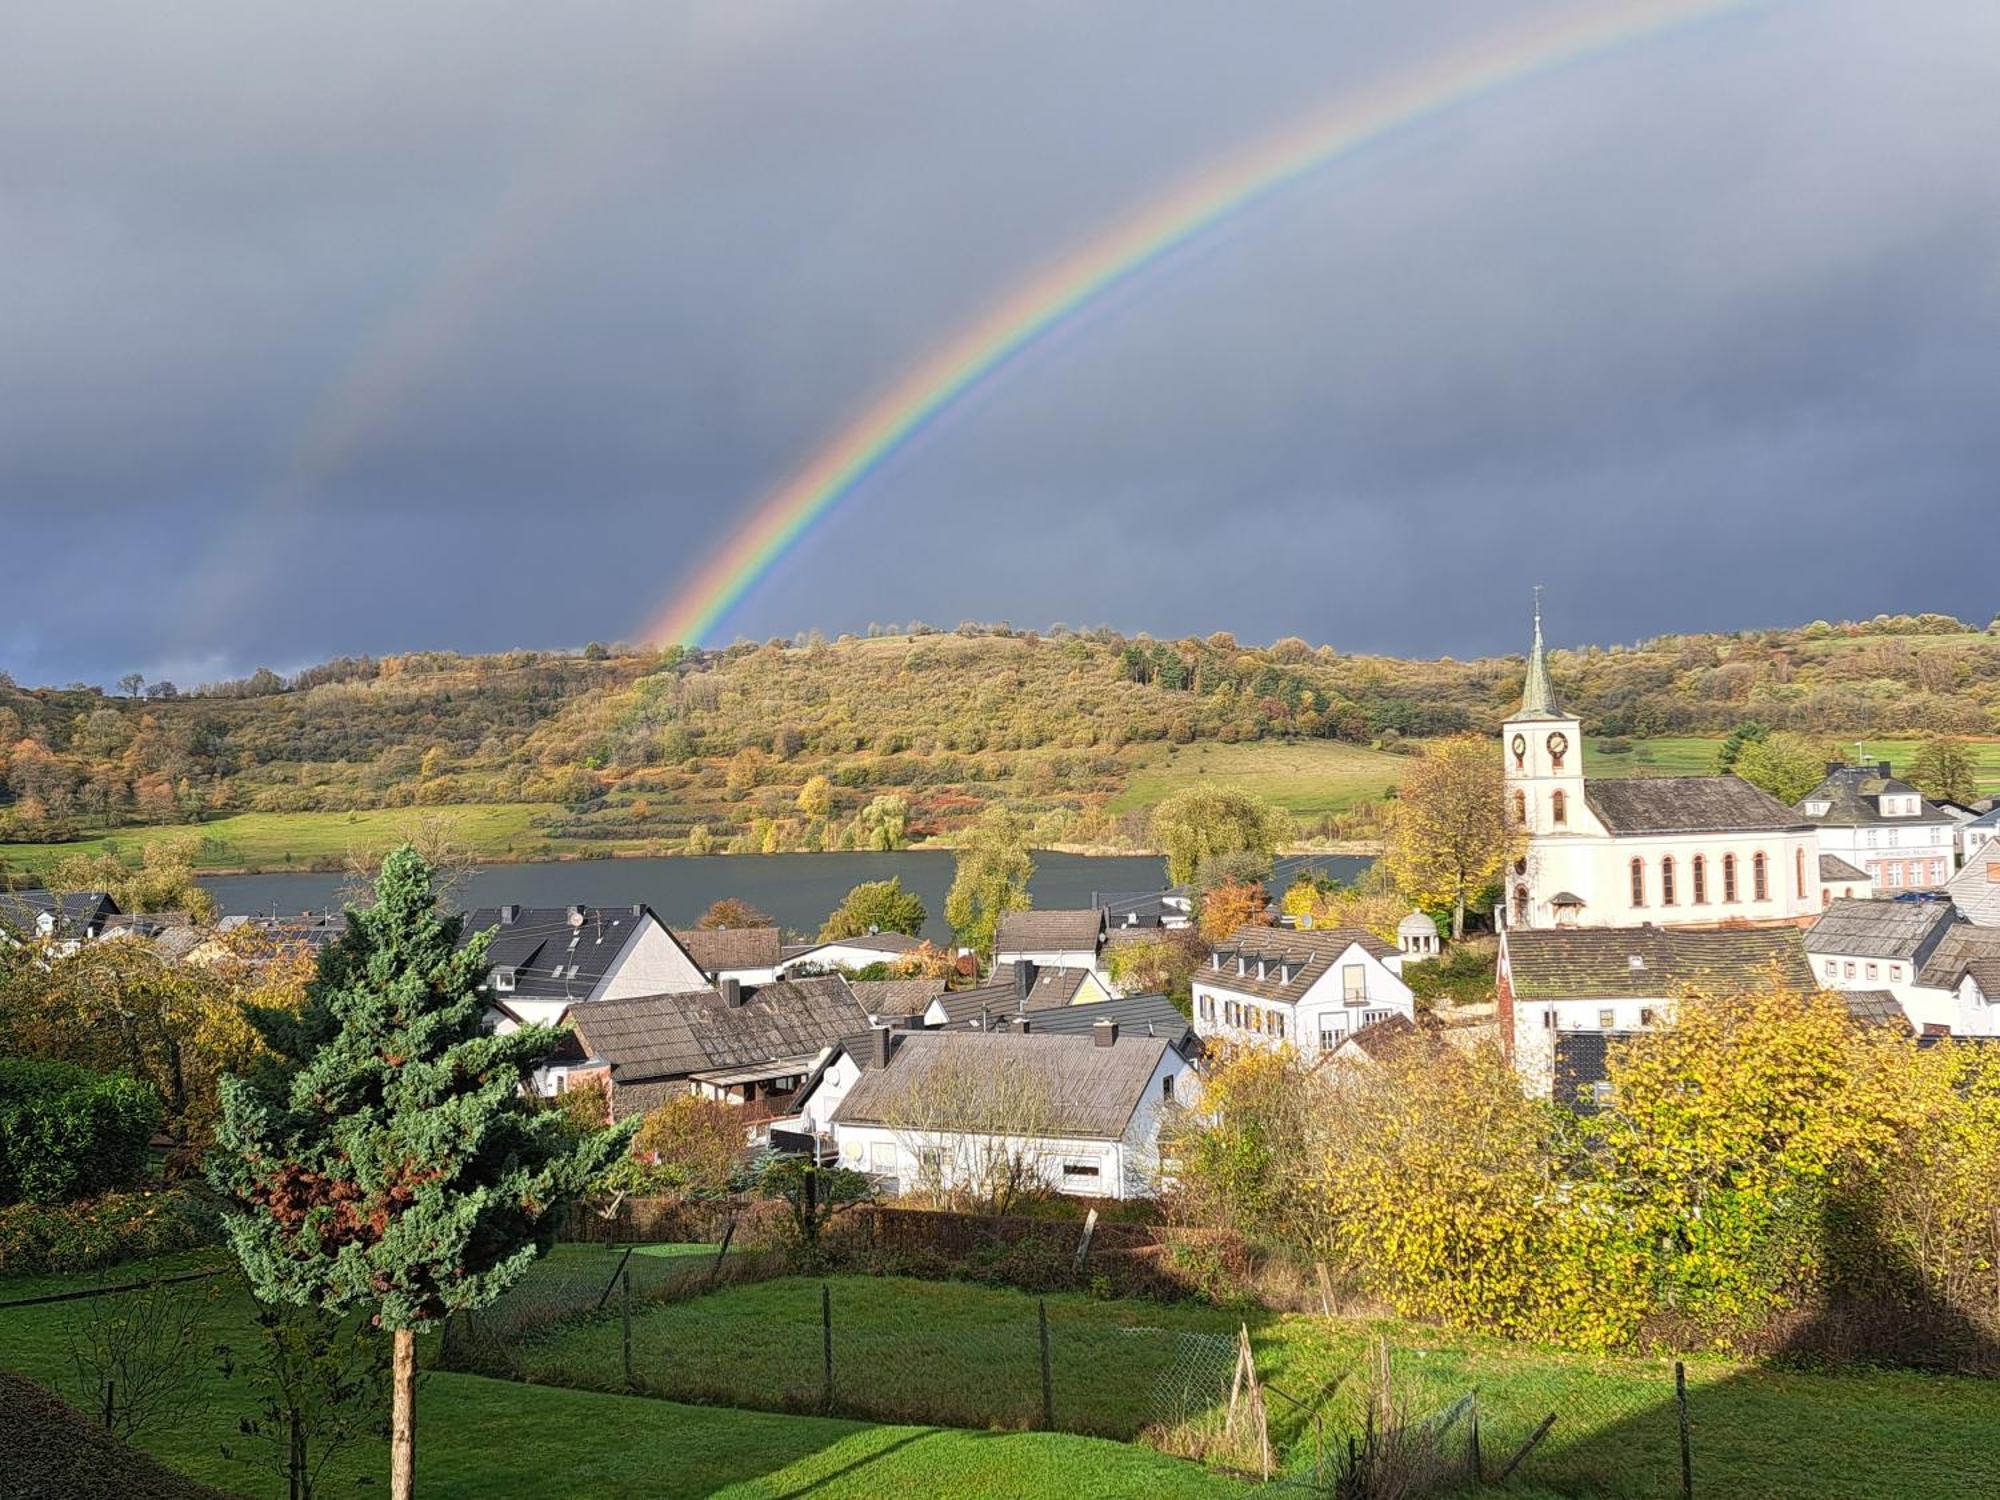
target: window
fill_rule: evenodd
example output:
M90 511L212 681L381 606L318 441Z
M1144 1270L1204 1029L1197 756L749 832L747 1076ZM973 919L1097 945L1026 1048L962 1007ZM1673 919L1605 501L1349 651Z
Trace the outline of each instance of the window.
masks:
M1589 1085L1591 1102L1599 1108L1607 1107L1612 1103L1614 1096L1613 1084L1608 1080L1595 1080Z
M1831 979L1837 977L1838 971L1838 965L1835 960L1829 959L1825 961L1824 969L1826 976Z
M1552 793L1551 802L1551 810L1552 822L1555 826L1566 826L1566 794L1562 789L1557 789Z
M1795 879L1796 895L1803 900L1806 894L1806 865L1804 848L1800 847L1795 852Z
M1174 1097L1174 1090L1175 1080L1174 1075L1170 1073L1162 1077L1161 1084L1161 1096L1164 1101L1171 1101Z
M1661 897L1663 905L1673 906L1676 902L1675 861L1672 856L1665 856L1661 862Z
M1343 997L1347 1004L1360 1004L1366 999L1365 965L1357 964L1343 965L1342 975Z
M1692 899L1694 904L1701 905L1707 903L1707 870L1705 856L1697 855L1692 860Z
M1631 905L1636 908L1645 906L1645 884L1643 859L1633 858L1630 862L1630 887Z
M1868 962L1865 967L1866 978L1872 981L1878 978L1879 971L1877 963L1872 962Z
M1900 887L1902 883L1902 865L1898 862L1887 862L1880 867L1886 876L1886 883L1892 887Z
M1361 1022L1363 1026L1373 1025L1390 1019L1392 1011L1385 1009L1377 1010L1364 1010L1361 1016Z
M896 1148L893 1142L875 1142L870 1144L869 1153L870 1169L877 1173L886 1173L893 1172L896 1166Z
M1323 1027L1319 1033L1319 1050L1324 1053L1332 1051L1338 1045L1342 1034L1337 1030L1330 1030Z
M1737 877L1737 864L1736 857L1732 852L1723 857L1723 899L1725 903L1733 904L1738 900Z
M1843 966L1844 970L1844 977L1851 979L1855 977L1855 964L1851 961L1846 961Z
M1608 1008L1598 1010L1597 1017L1598 1029L1608 1031L1616 1028L1616 1015L1615 1010Z
M1652 1007L1642 1007L1640 1011L1640 1023L1642 1027L1649 1028L1656 1024L1657 1014Z
M1768 900L1768 862L1764 851L1758 851L1753 858L1753 900L1760 902Z
M1903 979L1901 964L1890 964L1888 976L1891 982L1899 982Z
M1095 1180L1101 1176L1101 1166L1096 1162L1065 1161L1062 1168L1062 1175L1066 1180L1075 1179Z
M1517 789L1514 792L1514 808L1516 823L1524 828L1527 824L1527 805L1524 791Z

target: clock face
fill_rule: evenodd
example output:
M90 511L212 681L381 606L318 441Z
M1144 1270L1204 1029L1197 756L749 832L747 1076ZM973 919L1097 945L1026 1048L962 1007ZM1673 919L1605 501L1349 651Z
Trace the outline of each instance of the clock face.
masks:
M1550 754L1559 758L1565 754L1568 748L1568 742L1565 735L1559 732L1550 736L1547 743Z
M1512 751L1517 760L1525 755L1526 745L1525 737L1517 733L1513 738L1511 745Z

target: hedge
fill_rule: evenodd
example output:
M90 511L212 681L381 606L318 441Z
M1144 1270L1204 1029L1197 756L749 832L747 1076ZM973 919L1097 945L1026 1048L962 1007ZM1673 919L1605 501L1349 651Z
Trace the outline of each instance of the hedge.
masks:
M105 1077L73 1065L41 1059L0 1058L0 1203L58 1204L89 1197L137 1182L148 1170L148 1144L161 1123L162 1107L157 1093L148 1085L121 1075Z
M218 1210L206 1192L193 1184L173 1188L110 1194L88 1202L48 1206L21 1204L0 1208L0 1279L90 1271L136 1260L220 1244L222 1235Z

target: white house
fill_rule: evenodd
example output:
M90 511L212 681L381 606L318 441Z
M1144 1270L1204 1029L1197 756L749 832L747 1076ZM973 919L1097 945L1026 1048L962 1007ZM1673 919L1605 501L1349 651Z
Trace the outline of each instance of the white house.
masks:
M1818 835L1812 823L1768 794L1735 776L1612 779L1584 777L1580 721L1558 707L1548 675L1538 606L1522 704L1501 730L1506 791L1515 820L1528 833L1528 849L1506 880L1505 925L1514 928L1741 925L1802 922L1822 909Z
M1831 765L1825 779L1797 805L1800 812L1818 829L1820 849L1864 870L1878 891L1891 893L1907 889L1934 889L1945 885L1955 870L1958 820L1924 799L1915 787L1893 777L1888 761L1866 766Z
M814 1093L847 1086L828 1116L842 1165L892 1181L900 1191L980 1189L1002 1172L1068 1195L1122 1199L1152 1196L1159 1182L1158 1137L1163 1110L1183 1094L1190 1064L1165 1039L1125 1034L1115 1022L1103 1021L1085 1035L961 1030L880 1030L869 1035L867 1063L850 1073L839 1065L826 1071ZM811 1121L824 1106L806 1097L800 1115Z
M1970 866L1979 853L2000 836L2000 805L1961 824L1957 828L1958 852L1961 865ZM1992 851L2000 855L2000 847Z
M494 1006L490 1019L499 1029L522 1023L555 1024L572 1005L640 996L712 990L708 976L648 906L532 908L508 905L474 910L466 918L460 945L490 928L494 934L487 953L491 966L488 995Z
M672 936L712 984L732 978L747 986L766 984L780 977L782 950L781 934L775 926L716 929L684 928L671 929Z
M1100 958L1107 931L1107 914L1102 907L1019 911L1003 913L996 926L993 949L993 965L996 973L1017 962L1027 961L1039 968L1100 970Z
M1883 991L1893 997L1914 1029L1928 1035L1985 1036L2000 1034L2000 929L1972 924L1949 900L1920 901L1837 901L1804 937L1815 981L1824 988L1846 992Z
M799 973L829 973L838 970L861 970L879 963L891 963L922 946L920 941L900 933L870 933L843 939L785 946L778 967L781 976Z
M1564 1075L1564 1037L1577 1032L1619 1037L1669 1023L1676 999L1690 992L1738 993L1774 983L1805 991L1816 988L1798 928L1670 929L1642 926L1623 928L1508 929L1502 932L1497 965L1497 1018L1502 1048L1528 1091L1541 1097L1557 1096L1557 1077ZM1561 1102L1576 1103L1573 1087ZM1601 1066L1603 1049L1592 1044Z
M1371 934L1354 928L1290 929L1244 925L1214 949L1206 965L1194 971L1191 988L1195 1026L1202 1038L1277 1046L1290 1043L1307 1053L1330 1053L1355 1032L1398 1015L1414 1018L1414 995L1402 977L1403 953Z

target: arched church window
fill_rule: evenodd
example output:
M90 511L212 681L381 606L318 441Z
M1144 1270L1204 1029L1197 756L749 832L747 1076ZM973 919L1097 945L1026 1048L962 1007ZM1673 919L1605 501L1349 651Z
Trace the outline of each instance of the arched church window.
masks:
M1551 803L1552 823L1557 826L1566 826L1567 821L1566 810L1566 793L1560 789L1556 789L1552 794Z
M1518 789L1513 792L1515 820L1518 826L1526 827L1527 822L1527 807L1525 794L1523 790Z
M1528 888L1524 885L1516 885L1513 894L1513 913L1515 926L1525 926L1528 918L1529 900Z
M1800 847L1795 852L1795 873L1796 895L1802 900L1806 895L1806 865L1804 848Z
M1723 856L1723 898L1725 903L1734 903L1738 900L1737 861L1733 852Z
M1705 856L1695 855L1692 862L1692 898L1694 905L1707 904L1707 873Z
M1753 858L1753 899L1760 902L1768 900L1768 861L1764 852L1758 851Z
M1675 861L1672 856L1665 856L1661 862L1661 883L1662 905L1671 906L1676 903L1676 878Z
M1630 861L1631 905L1636 908L1645 906L1645 877L1643 860L1635 857Z

